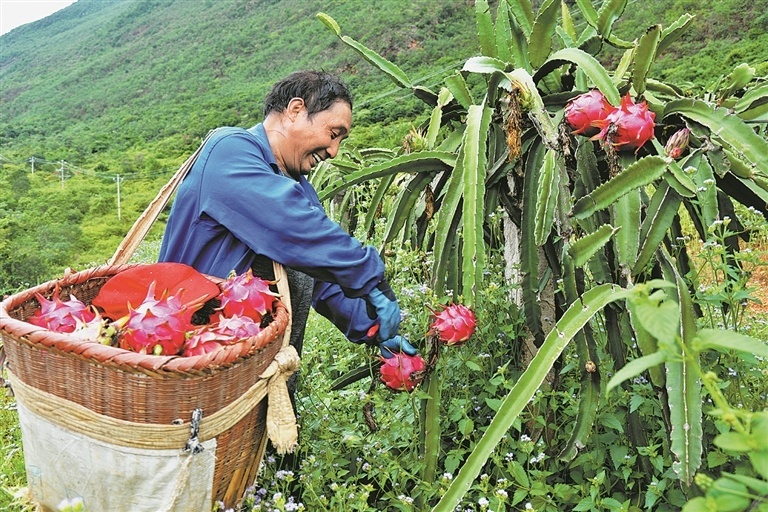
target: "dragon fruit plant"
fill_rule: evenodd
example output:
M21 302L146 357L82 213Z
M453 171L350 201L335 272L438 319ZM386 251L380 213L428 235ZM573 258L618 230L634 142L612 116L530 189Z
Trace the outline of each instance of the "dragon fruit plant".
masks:
M270 290L270 282L253 275L252 270L248 270L240 275L231 274L222 285L219 299L221 303L221 312L225 317L240 316L247 316L259 323L263 316L271 310L278 295Z
M433 320L428 335L435 335L444 343L450 346L462 344L470 338L474 332L476 327L476 318L472 310L461 304L451 304L438 311L432 311Z
M620 107L613 110L602 120L593 121L593 125L600 128L600 132L593 136L591 140L604 140L609 143L618 151L637 150L654 137L654 129L655 113L649 110L646 102L635 103L629 94L622 97Z
M419 383L424 375L420 373L425 370L426 364L423 358L419 355L411 356L404 353L396 353L391 357L386 359L381 357L383 363L380 369L381 380L386 386L395 391L412 391Z
M60 333L72 333L81 326L90 322L96 318L96 312L73 295L66 301L62 301L59 296L58 288L54 293L51 300L47 299L39 293L34 294L40 306L28 320L32 324Z
M582 135L590 137L598 134L600 130L594 122L603 120L615 109L598 89L593 89L572 99L565 107L564 114L566 122L571 129L574 135Z

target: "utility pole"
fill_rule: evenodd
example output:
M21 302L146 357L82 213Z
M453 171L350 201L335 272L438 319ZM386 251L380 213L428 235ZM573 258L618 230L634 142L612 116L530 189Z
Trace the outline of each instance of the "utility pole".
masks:
M30 159L31 165L31 174L34 174L35 166L35 158L33 155Z
M64 173L65 173L64 166L64 161L62 160L60 160L60 169L59 171L61 175L61 188L64 189L64 182L65 178Z
M118 220L121 220L121 198L120 185L124 178L121 178L119 174L117 174L115 179L114 177L113 179L117 185L117 210Z

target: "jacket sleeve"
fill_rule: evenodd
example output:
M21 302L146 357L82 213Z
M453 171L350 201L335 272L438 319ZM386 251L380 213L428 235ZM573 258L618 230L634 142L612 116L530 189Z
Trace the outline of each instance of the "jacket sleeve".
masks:
M346 296L339 286L332 283L316 281L313 295L312 306L317 312L329 320L351 341L357 343L371 343L376 338L367 335L369 329L373 326L376 316L369 303L363 298L353 298Z
M348 297L363 297L384 278L384 265L375 248L362 245L327 216L311 186L305 180L299 182L276 171L265 159L258 146L251 141L247 133L235 133L218 141L208 157L202 180L201 210L232 233L253 250L284 265L301 271L320 281L336 283Z

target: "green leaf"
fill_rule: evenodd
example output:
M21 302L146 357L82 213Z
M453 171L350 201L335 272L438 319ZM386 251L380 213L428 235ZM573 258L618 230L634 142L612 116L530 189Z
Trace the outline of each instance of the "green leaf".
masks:
M768 142L759 135L736 115L731 113L727 109L714 107L704 102L688 99L670 101L665 107L663 118L674 114L678 114L693 120L708 127L715 138L721 140L728 148L733 150L749 163L754 165L764 173L768 174Z
M670 357L666 364L667 372L667 390L669 405L671 429L670 437L671 443L670 448L677 458L673 463L672 468L681 480L687 485L691 484L695 473L701 464L702 444L702 407L701 382L696 371L699 366L698 353L690 347L696 330L696 321L692 301L685 282L673 264L671 257L664 251L662 261L665 273L673 273L676 282L680 315L681 337L684 344L681 348L679 344L673 346L677 351L675 358Z
M400 232L414 209L414 206L418 200L422 192L435 176L435 172L421 172L410 178L406 186L399 192L393 209L390 213L387 220L387 226L384 235L384 243L392 242ZM377 210L376 205L379 203L371 200L370 210L366 216L366 229L370 230L372 223L367 219L374 216L370 214ZM377 190L375 200L379 194L379 190ZM391 176L389 182L390 183L394 176Z
M577 48L565 48L555 52L542 64L540 68L533 77L533 81L537 83L545 76L555 69L565 63L574 63L584 72L612 105L619 106L621 99L620 94L612 79L608 73L595 57Z
M364 226L365 232L370 232L375 221L379 208L383 202L387 191L396 177L395 175L389 175L381 178L371 199L364 221ZM429 175L431 173L425 173L423 174L418 174L417 176ZM387 240L387 236L385 233L384 237L385 243ZM392 223L392 217L388 220Z
M723 478L730 479L743 484L753 489L758 494L762 496L768 496L768 482L759 479L744 475L728 473L724 472L720 474Z
M632 75L632 84L637 95L641 95L645 92L647 75L657 55L657 50L661 35L661 25L656 24L648 28L639 41L635 53L635 60Z
M580 238L572 243L567 250L573 261L574 267L582 267L598 250L602 249L612 236L621 230L621 227L615 228L605 223L593 232Z
M650 300L635 300L633 310L637 320L644 329L657 340L670 344L674 342L676 336L678 335L680 322L678 305L674 301L666 300L662 302L656 303Z
M475 11L478 35L482 55L496 58L498 55L495 42L493 22L487 0L476 0L475 5Z
M687 12L679 17L676 21L662 31L661 38L657 50L657 55L662 53L681 37L690 24L694 17Z
M733 351L757 355L761 357L768 357L768 344L760 340L753 337L728 330L710 329L700 329L691 344L697 351L714 350L721 352Z
M506 1L500 1L498 7L496 21L494 28L494 32L496 43L496 57L501 60L511 64L515 67L518 63L509 46L513 43L513 36L508 4Z
M469 89L463 76L458 72L445 78L445 85L462 107L468 109L474 102Z
M467 60L463 66L462 71L465 71L477 73L491 74L495 72L504 72L506 68L506 63L494 57L482 56L474 57Z
M576 0L576 3L581 11L584 18L587 23L591 26L596 29L598 21L598 14L590 0Z
M316 16L323 24L337 36L341 37L341 30L337 22L331 17L323 12L319 12Z
M630 314L630 320L635 336L640 353L645 356L650 355L657 352L658 348L658 344L655 337L646 330L638 316L636 309L638 300L629 300L627 307ZM649 375L654 386L660 387L664 385L664 373L662 368L653 367L649 369ZM652 320L645 319L646 322L652 322Z
M721 100L723 100L731 96L734 92L743 88L755 77L756 69L745 63L741 63L730 73L726 79L726 83L719 89L719 96Z
M751 444L749 435L738 432L724 432L715 437L714 444L724 450L745 453L755 448Z
M456 157L453 153L438 151L426 151L402 155L382 163L366 167L339 178L318 192L321 201L326 200L342 190L358 184L385 176L401 173L412 173L442 171L448 170L455 165Z
M539 178L537 187L536 210L536 216L534 234L535 243L540 246L545 243L552 228L559 189L560 171L557 152L549 148L546 153L543 166L539 174Z
M641 217L641 198L640 189L629 192L625 195L619 198L614 204L612 209L614 225L618 226L622 228L616 232L616 242L614 245L614 249L617 253L620 264L630 269L636 260L639 247L639 237Z
M666 168L666 162L664 158L657 156L648 156L637 161L587 195L578 200L573 209L574 218L583 219L592 215L595 211L606 208L618 199L630 191L650 184L661 176Z
M576 29L570 11L566 2L561 2L561 7L562 29L567 36L571 42L577 39Z
M641 226L640 233L640 249L632 270L632 275L636 276L643 272L666 235L678 213L679 208L682 198L665 182L661 182L653 196L647 209L646 216Z
M643 372L665 362L666 358L665 352L660 351L629 361L626 365L616 372L606 385L606 394L623 382L639 375Z
M604 0L603 3L597 13L597 21L596 28L598 32L603 38L608 39L611 34L613 24L622 14L627 4L627 0Z
M508 0L509 8L515 20L522 30L526 40L528 39L531 33L534 22L534 12L530 0Z
M464 242L462 254L463 261L462 270L463 280L462 287L467 307L473 308L478 285L482 282L482 273L485 266L485 245L483 236L485 195L486 150L486 137L491 118L492 109L482 106L471 106L468 112L466 123L465 142L462 147L463 157L461 168L464 174L463 185L463 236Z
M597 286L585 292L581 299L570 306L547 337L532 361L505 398L499 410L474 448L469 454L464 465L439 502L433 509L434 512L452 512L459 503L483 468L488 458L540 386L568 343L596 313L612 302L625 299L630 292L614 285L606 284Z
M532 235L535 231L536 211L536 192L538 181L538 177L544 161L545 149L541 139L537 138L526 155L523 179L523 200L521 218L521 232L529 234L521 238L520 272L522 276L521 283L523 302L524 317L529 330L538 343L544 339L544 335L541 324L541 311L538 298L539 268L538 248Z
M538 12L529 37L528 52L530 62L533 68L537 68L544 62L551 51L551 47L559 10L559 3L555 0L545 0Z

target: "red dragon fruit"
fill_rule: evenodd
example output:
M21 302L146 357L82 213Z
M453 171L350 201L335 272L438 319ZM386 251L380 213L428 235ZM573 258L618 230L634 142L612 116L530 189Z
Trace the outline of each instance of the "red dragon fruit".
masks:
M259 334L261 330L260 324L247 316L235 315L231 317L221 317L218 323L210 324L200 327L190 334L181 351L183 356L190 356L203 354L215 351L225 345L230 345Z
M72 333L80 326L87 324L95 319L96 313L89 307L75 297L74 295L70 295L70 299L66 301L60 300L58 288L54 293L51 301L47 299L39 293L34 294L41 307L28 319L29 323L54 331L61 333Z
M382 358L383 364L380 369L381 380L390 388L397 391L412 391L421 380L422 376L417 372L422 372L426 366L424 359L420 355L411 356L404 353L396 353L390 358L386 359Z
M597 135L593 136L591 140L604 139L611 133L609 141L617 151L637 150L654 137L654 127L655 113L649 110L646 101L635 104L630 95L626 94L622 99L620 107L614 110L603 120L594 121L593 124L601 129Z
M433 323L431 324L429 334L436 334L441 341L448 345L456 345L461 344L470 338L474 332L476 325L476 319L474 314L470 309L463 305L459 304L451 304L446 306L440 311L433 311Z
M268 289L271 283L253 275L252 270L250 269L243 274L230 276L221 286L221 293L219 297L221 304L221 310L224 316L230 317L236 315L249 317L259 323L263 316L272 309L277 294Z
M614 108L599 90L593 89L572 99L565 107L565 119L567 123L573 130L572 134L583 135L589 137L597 134L600 130L592 122L605 119Z
M208 353L213 352L223 347L222 342L221 335L208 327L210 326L205 326L193 332L189 337L184 344L181 355L186 357L202 355Z
M165 355L175 355L180 352L186 339L186 333L194 328L191 322L191 312L181 302L177 296L164 294L160 299L155 297L155 283L151 283L143 302L135 309L129 306L129 314L121 319L115 322L120 331L120 347L129 350L144 354Z

